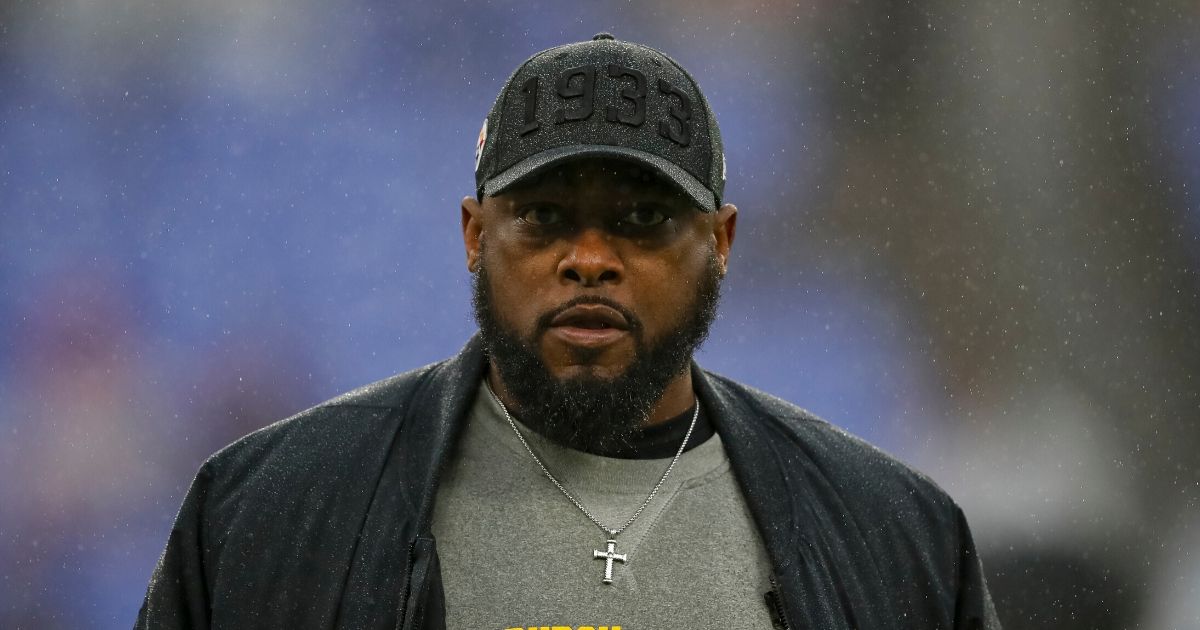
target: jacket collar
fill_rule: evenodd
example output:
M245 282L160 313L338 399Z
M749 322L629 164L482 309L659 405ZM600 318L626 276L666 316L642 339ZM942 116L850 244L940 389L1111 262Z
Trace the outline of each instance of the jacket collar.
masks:
M433 503L441 470L450 457L455 439L462 431L478 380L482 378L485 362L481 341L476 336L453 358L400 377L388 389L386 406L391 407L392 436L380 436L387 444L389 454L377 479L372 500L363 520L340 609L339 622L342 627L369 628L394 628L398 617L403 619L412 594L431 587L422 572L414 572L414 567L427 567L436 560L430 529ZM390 608L395 616L380 614Z
M764 410L755 408L728 380L705 371L692 364L693 386L698 397L705 406L718 433L744 497L761 535L776 574L790 573L792 557L783 550L795 549L801 535L794 502L799 490L787 474L776 445L780 436L772 435L770 423L774 421Z
M845 514L826 507L840 503L837 490L831 487L814 461L807 455L811 445L805 443L802 421L796 417L797 410L769 396L693 366L693 382L698 396L709 408L714 425L721 437L733 470L765 546L772 565L772 590L785 618L785 627L863 627L855 621L843 590L837 587L838 550L845 546L831 520ZM821 492L826 496L818 500L813 497Z
M417 532L428 535L432 522L433 505L441 473L449 461L455 441L461 434L466 423L480 380L484 378L487 362L481 338L477 333L467 343L459 354L438 366L418 388L403 424L414 429L409 431L412 442L406 442L403 447L406 452L402 465L404 478L417 482L423 490L419 495Z

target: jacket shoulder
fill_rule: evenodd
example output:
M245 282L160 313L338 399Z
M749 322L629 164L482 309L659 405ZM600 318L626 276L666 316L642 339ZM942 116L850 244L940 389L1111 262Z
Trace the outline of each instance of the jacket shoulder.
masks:
M799 406L770 394L720 375L706 372L715 389L755 417L760 429L769 434L784 458L802 457L831 485L845 491L843 497L875 509L884 501L894 505L897 496L905 496L945 515L959 510L948 494L931 478L890 454Z
M701 381L704 392L723 417L715 421L727 434L726 445L769 546L777 553L784 580L796 592L815 592L854 609L856 627L889 627L905 616L914 628L998 627L965 517L950 496L932 480L896 458L795 405L719 375L703 373Z
M346 446L365 437L380 438L381 423L403 408L426 376L442 363L434 363L368 384L337 396L246 435L213 454L205 464L216 472L225 472L262 462L277 452L296 464L318 459L326 463L339 453L350 454Z

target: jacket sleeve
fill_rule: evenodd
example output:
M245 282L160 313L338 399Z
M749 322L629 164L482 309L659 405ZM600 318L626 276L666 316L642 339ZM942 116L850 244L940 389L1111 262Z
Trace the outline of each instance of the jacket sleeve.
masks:
M134 630L178 629L183 630L207 630L210 626L210 606L204 564L205 551L204 534L202 527L205 505L212 479L211 470L207 462L199 471L187 494L171 531L165 548L151 577Z
M1001 630L1001 625L987 587L981 564L964 513L956 507L959 545L959 583L954 626L956 630Z

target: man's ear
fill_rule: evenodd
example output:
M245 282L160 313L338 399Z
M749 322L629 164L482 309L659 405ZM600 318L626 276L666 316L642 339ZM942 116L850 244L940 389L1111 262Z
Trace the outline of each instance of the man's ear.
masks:
M721 268L722 276L727 269L729 255L736 235L737 209L733 204L725 204L717 210L713 226L715 242L715 249Z
M476 272L480 263L480 244L482 232L482 204L474 197L468 196L463 198L461 207L463 236L468 271L472 273Z

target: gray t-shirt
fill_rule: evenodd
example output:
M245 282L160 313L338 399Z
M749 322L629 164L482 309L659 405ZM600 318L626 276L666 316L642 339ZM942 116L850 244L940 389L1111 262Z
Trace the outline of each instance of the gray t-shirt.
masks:
M543 474L510 427L482 382L465 430L440 483L433 520L446 597L447 628L451 630L503 630L523 628L651 630L661 628L771 628L763 593L769 590L769 565L765 550L733 475L720 439L716 435L683 455L656 497L634 523L617 537L616 551L628 559L613 565L613 583L602 584L606 560L594 558L594 551L605 551L608 536L582 514ZM529 444L561 483L609 528L622 525L645 498L669 463L671 458L642 460L606 458L561 447L520 425Z

